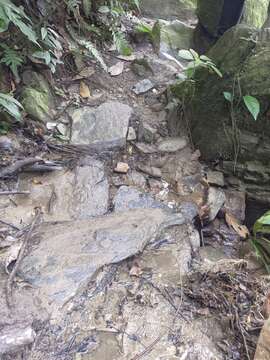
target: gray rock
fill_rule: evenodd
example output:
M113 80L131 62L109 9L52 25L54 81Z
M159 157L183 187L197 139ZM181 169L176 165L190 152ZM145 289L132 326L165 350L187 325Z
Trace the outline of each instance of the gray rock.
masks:
M167 206L154 199L150 194L141 192L135 188L126 186L119 187L119 189L114 199L114 208L116 212L122 211L126 211L130 209L145 208L157 208L168 209Z
M225 186L224 177L223 173L218 171L213 171L209 170L208 172L207 170L207 180L210 185L216 185L222 187L224 187Z
M141 164L140 163L137 167L139 170L149 175L157 178L161 178L162 176L162 172L159 168L152 166Z
M138 140L141 141L145 141L145 142L150 144L154 142L157 132L158 131L148 124L143 122L141 122L139 127L138 136Z
M181 150L187 146L187 140L184 138L176 137L174 138L168 138L159 142L158 147L158 151L161 152L175 152Z
M209 214L209 221L213 221L216 217L218 213L224 204L226 200L225 194L222 190L218 188L211 187L209 188L208 197L208 204L210 209Z
M199 211L198 212L198 207L195 203L191 202L182 202L179 209L181 213L188 222L192 222L197 215L198 215Z
M146 184L146 180L144 176L142 174L135 170L132 170L126 177L126 184L130 186L133 186L141 188L145 188Z
M135 129L133 127L129 127L128 130L127 140L130 141L135 141L137 137Z
M19 351L20 350L25 346L30 345L34 340L36 335L33 329L29 326L16 326L14 327L4 328L4 332L0 332L0 354L10 353L14 353Z
M0 198L1 218L16 224L25 223L30 223L33 209L34 207L42 205L44 221L60 221L76 219L84 219L105 214L108 210L109 194L109 186L107 178L105 174L103 163L91 158L85 159L85 165L77 167L71 171L61 171L54 173L39 175L35 175L35 182L32 181L33 177L32 174L21 175L19 181L19 188L25 190L30 190L30 196L17 195L15 198L16 206L9 202L6 207L4 203L5 199Z
M226 211L227 211L236 217L240 222L244 222L246 215L246 193L243 191L225 190L226 201L224 206Z
M143 14L151 18L166 19L174 19L191 20L189 19L196 20L195 12L197 4L197 0L169 0L165 1L161 0L140 0L140 7Z
M151 145L143 143L136 143L135 145L137 149L141 152L145 154L152 154L157 152L157 149L155 145Z
M161 54L166 53L171 55L176 56L178 50L183 49L188 49L193 47L193 36L194 28L178 20L171 21L158 20L154 26L152 32L152 36L154 45L157 51Z
M134 93L138 95L143 94L147 92L153 88L154 86L154 84L148 79L144 79L136 84L132 89Z
M44 223L39 228L39 243L34 245L29 255L25 257L21 265L20 275L31 284L39 289L42 297L48 301L47 308L57 311L64 304L86 286L98 269L107 264L117 263L142 251L149 241L153 240L165 229L170 226L184 224L184 218L178 214L170 214L160 209L139 209L127 211L93 219L58 223Z
M127 105L114 101L109 101L94 109L87 107L83 107L76 110L70 114L73 120L72 137L71 144L75 145L90 146L100 149L100 150L125 146L129 122L131 116L133 111L132 108Z

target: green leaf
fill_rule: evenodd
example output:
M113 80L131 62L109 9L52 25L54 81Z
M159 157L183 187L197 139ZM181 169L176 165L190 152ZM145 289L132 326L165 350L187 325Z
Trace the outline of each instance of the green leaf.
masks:
M223 92L224 97L228 102L232 103L233 100L232 93L228 92Z
M119 31L114 33L113 32L113 37L114 43L116 47L118 52L122 55L127 56L131 55L133 51L131 47L127 41L123 33Z
M137 33L143 33L151 35L152 33L152 27L149 25L145 23L142 23L142 22L138 24L135 29Z
M264 232L266 230L265 227L270 226L270 211L268 211L256 221L253 227L253 231L255 235L255 237L258 232ZM270 228L269 229L270 231Z
M91 13L92 0L82 0L82 5L84 13L87 18L89 18Z
M221 79L223 77L222 73L220 71L215 65L211 64L207 64L207 66L209 66Z
M21 116L20 109L23 109L22 105L13 97L7 94L0 93L0 110L2 107L2 110L6 111L6 112L17 120L19 121L21 120Z
M243 97L244 102L249 112L250 112L254 119L256 121L258 117L260 110L260 104L258 100L254 97L249 95L247 95Z
M46 37L48 33L47 29L44 27L42 27L41 30L41 37L43 41Z
M110 12L110 8L107 6L103 6L99 7L98 11L103 14L108 14Z
M212 62L212 60L206 56L205 55L201 55L200 58L202 61L207 61Z
M44 60L46 65L49 65L51 61L51 56L49 51L37 51L33 53L32 56L36 58Z
M194 50L193 49L189 49L190 53L192 54L194 59L196 60L200 60L199 54Z
M194 61L194 58L192 54L189 50L180 50L178 53L179 57L180 57L185 60L190 61Z
M11 48L10 48L5 44L0 44L1 48L3 48L3 53L0 62L3 63L10 68L16 78L18 78L19 77L18 72L18 68L22 65L24 61L22 57L20 56L18 52Z

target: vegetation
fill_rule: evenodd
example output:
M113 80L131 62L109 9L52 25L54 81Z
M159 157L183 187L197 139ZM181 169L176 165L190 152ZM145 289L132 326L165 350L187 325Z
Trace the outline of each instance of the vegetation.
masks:
M56 23L55 14L55 6L50 9L51 13L44 17L39 16L28 8L26 9L22 1L20 7L17 2L10 0L0 0L0 35L2 39L0 47L0 63L9 68L14 78L15 83L19 82L20 78L19 74L23 65L30 62L47 66L54 74L57 68L57 65L62 63L63 47L63 40L57 32L54 23ZM118 52L123 55L130 55L132 52L132 48L126 39L122 24L122 19L127 13L131 9L139 11L139 0L132 0L127 7L126 2L119 0L112 0L104 1L104 5L97 7L97 1L87 0L66 0L61 4L56 5L62 7L61 12L64 13L64 24L68 39L68 43L69 49L64 49L72 53L78 51L85 56L89 56L96 59L103 69L107 70L107 67L98 49L100 43L104 41L112 41ZM14 99L14 90L9 93L0 93L0 111L6 113L16 120L21 120L20 110L22 110L22 106L18 101ZM28 15L27 11L32 15Z
M270 230L270 211L268 211L261 217L256 221L253 227L253 236L252 240L251 240L257 256L263 263L265 266L268 272L270 272L270 242L269 238Z

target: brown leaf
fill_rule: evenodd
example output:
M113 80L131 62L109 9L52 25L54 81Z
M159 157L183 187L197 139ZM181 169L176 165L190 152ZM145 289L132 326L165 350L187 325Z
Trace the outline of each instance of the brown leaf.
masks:
M227 225L231 227L240 237L244 239L248 237L250 234L248 229L245 225L241 225L237 219L231 214L227 212L226 211L225 218Z
M87 67L83 69L72 79L75 80L80 80L82 79L91 77L95 72L95 69L91 67Z
M268 319L270 316L270 292L268 293L262 308L262 313L265 319Z
M124 69L124 63L120 61L120 62L117 63L109 68L108 71L109 72L111 76L117 76L121 74L122 74L122 73Z
M137 263L134 263L129 273L131 277L132 276L139 277L143 273L141 268L140 267Z
M81 81L80 86L80 96L83 98L89 98L91 97L90 90L88 86L85 82Z

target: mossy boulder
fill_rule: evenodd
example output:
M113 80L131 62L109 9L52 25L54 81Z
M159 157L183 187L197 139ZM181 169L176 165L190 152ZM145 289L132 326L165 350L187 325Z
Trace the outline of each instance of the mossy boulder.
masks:
M52 120L55 114L55 103L51 88L48 82L42 75L32 71L26 71L23 75L23 81L25 85L22 91L21 96L21 102L24 107L25 111L29 114L29 116L35 120L40 121L44 123L48 122Z
M176 19L183 20L188 20L195 19L195 13L197 5L197 0L165 0L167 1L159 0L140 0L140 7L143 14L152 18L158 18L168 20Z
M240 23L254 28L261 29L267 18L270 0L198 0L198 6L197 13L199 21L194 34L194 38L195 48L202 53L208 51L215 42L230 28Z
M159 53L163 53L163 52L171 54L176 55L178 50L183 49L188 49L193 47L193 34L194 28L178 20L170 21L158 20L155 24L152 31L152 40L155 48Z
M222 158L232 164L227 173L234 173L236 160L239 177L250 183L257 182L256 186L264 189L267 182L269 187L270 149L270 117L269 113L270 105L270 47L268 40L269 29L259 31L244 25L239 25L227 31L207 54L216 64L223 74L222 79L204 69L197 71L192 92L189 82L180 83L172 88L174 95L181 99L186 98L185 111L192 135L193 142L200 150L205 160L214 160ZM251 95L257 98L260 103L260 114L256 122L247 109L242 99L243 95ZM234 105L232 110L229 102L224 98L223 91L234 94ZM250 170L249 162L255 162L260 164L260 171ZM242 173L239 169L244 169ZM252 179L250 173L254 175Z

